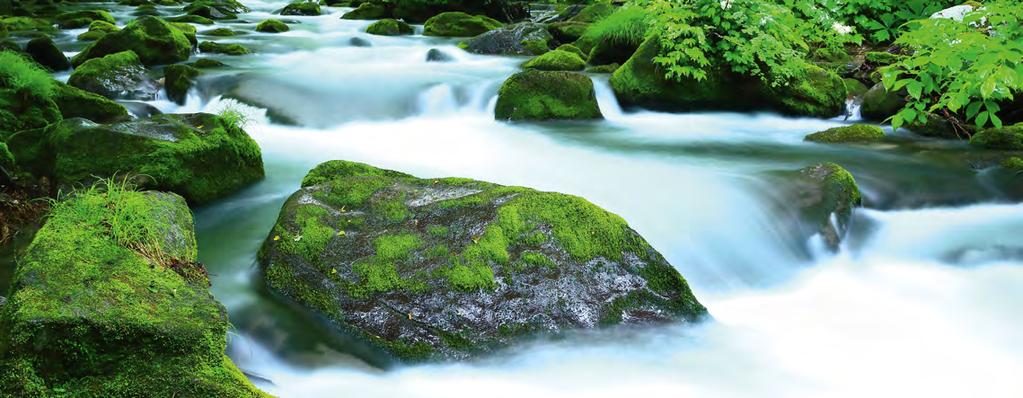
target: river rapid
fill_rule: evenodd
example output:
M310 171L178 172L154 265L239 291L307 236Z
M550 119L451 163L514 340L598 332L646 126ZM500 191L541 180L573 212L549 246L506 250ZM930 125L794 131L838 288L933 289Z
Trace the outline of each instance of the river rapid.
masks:
M246 129L262 148L268 178L229 198L195 211L201 258L212 274L212 292L227 308L234 326L228 354L262 389L283 397L613 397L638 396L743 397L862 397L866 396L1013 397L1023 396L1023 212L1021 179L963 166L963 144L932 141L901 131L905 142L868 146L803 143L806 134L850 122L845 120L794 119L771 114L708 113L674 114L620 110L603 74L593 76L604 121L513 125L492 118L497 89L525 58L472 55L457 48L455 40L415 36L385 37L362 33L371 21L339 20L345 8L326 7L321 17L282 17L295 23L289 33L255 34L252 28L286 1L241 1L254 10L225 25L249 33L216 41L244 44L255 52L244 57L210 56L231 65L228 69L208 70L183 107L160 98L147 104L168 113L213 112L233 106L250 116ZM424 177L457 176L579 195L623 217L680 271L714 318L698 326L603 330L521 345L492 357L469 363L416 365L380 370L372 358L352 354L351 342L335 339L300 311L267 293L259 277L255 256L286 198L298 188L303 174L320 162L333 159L355 160ZM769 176L778 171L793 170L822 161L838 162L855 174L865 199L838 254L829 253L791 232L794 220ZM430 48L451 56L451 62L426 62ZM69 33L57 42L71 54L80 49ZM119 24L130 20L129 8L113 6Z

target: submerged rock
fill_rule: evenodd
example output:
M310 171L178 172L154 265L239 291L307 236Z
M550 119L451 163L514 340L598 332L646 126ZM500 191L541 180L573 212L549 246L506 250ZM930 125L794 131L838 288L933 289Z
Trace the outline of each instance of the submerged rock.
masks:
M188 90L194 85L196 79L202 72L194 67L181 64L176 65L171 65L165 68L164 72L165 76L165 88L168 98L180 105L184 105Z
M428 62L449 62L454 61L454 57L440 50L435 48L431 48L427 53L426 60Z
M20 134L11 139L12 150L19 159L36 174L49 176L57 184L68 185L116 175L135 178L142 187L171 191L180 194L193 203L205 203L224 196L263 178L264 174L261 153L257 144L238 125L215 114L187 114L159 115L108 125L99 125L83 119L70 119L46 128Z
M69 85L113 99L130 99L149 100L154 99L158 89L155 81L149 78L146 70L134 52L130 51L125 51L98 58L88 60L75 69L68 80Z
M471 39L466 44L466 50L473 53L489 55L541 55L550 49L553 38L543 24L525 22L489 31Z
M824 143L858 143L875 142L879 141L885 137L883 130L878 126L862 124L855 124L847 126L837 127L814 133L806 136L805 141Z
M422 179L353 162L333 161L319 165L304 178L302 186L286 203L259 256L264 278L269 288L326 318L335 327L363 338L370 344L401 360L463 359L498 349L529 336L624 324L642 324L697 320L706 313L678 272L621 218L577 197L464 179Z
M523 64L523 68L551 71L580 71L584 69L586 64L584 60L576 53L565 50L558 49L550 51L531 60Z
M264 397L224 354L230 325L224 308L209 294L207 273L198 260L191 213L181 197L169 193L129 191L113 186L104 190L88 190L54 206L45 225L39 230L17 267L11 295L0 312L0 395L14 397L73 396Z
M413 28L408 24L403 21L388 18L390 19L385 19L375 22L367 27L366 32L370 34L390 36L405 35L409 35L413 34Z
M565 119L601 119L602 115L599 109L592 80L587 76L580 73L551 71L528 70L509 77L503 84L499 91L495 112L496 120L542 120Z
M854 208L861 204L861 196L854 177L845 169L835 163L821 163L799 170L790 181L790 199L785 202L794 205L804 229L803 237L808 238L814 235L819 235L828 249L836 251L849 226Z
M461 12L447 12L436 15L427 20L424 26L423 34L427 36L458 37L468 37L475 36L494 29L500 28L503 24L498 21L488 17L479 15L471 15Z
M191 54L192 46L188 38L183 31L158 18L150 16L145 16L131 22L121 30L107 34L87 47L72 59L72 64L77 66L88 60L128 50L135 52L143 64L148 65L168 64L187 60Z
M63 71L71 68L71 65L67 57L57 47L51 38L47 36L43 36L31 40L26 44L25 52L31 56L36 62L52 71Z

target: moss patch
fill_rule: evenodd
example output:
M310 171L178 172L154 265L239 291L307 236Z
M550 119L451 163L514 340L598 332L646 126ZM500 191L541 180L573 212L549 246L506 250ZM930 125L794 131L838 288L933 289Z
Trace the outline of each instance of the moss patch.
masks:
M471 15L461 12L445 12L432 17L426 21L423 34L427 36L458 37L469 37L474 36L499 28L504 25L498 21L488 17L480 15Z
M408 24L403 21L389 18L390 19L384 19L373 23L366 28L366 32L370 34L387 36L410 35L413 33L413 28Z
M1005 126L1001 128L993 128L981 131L973 136L970 141L971 146L988 149L1020 151L1023 150L1023 123L1011 126Z
M873 125L859 124L832 128L805 136L806 141L822 143L835 143L876 142L884 138L885 134L881 128Z
M578 54L564 50L557 49L548 52L529 61L522 65L524 68L550 71L582 71L585 67L585 62Z
M598 119L602 118L596 99L593 84L589 77L578 73L529 70L514 75L507 79L500 89L496 107L496 118L500 120L540 120L563 119Z
M261 22L256 26L256 31L266 33L280 33L289 31L290 27L282 21L274 19L269 19Z

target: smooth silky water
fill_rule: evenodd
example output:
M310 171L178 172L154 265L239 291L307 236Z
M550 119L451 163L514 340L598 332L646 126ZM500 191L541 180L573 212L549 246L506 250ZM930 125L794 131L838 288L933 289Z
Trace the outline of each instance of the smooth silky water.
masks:
M1019 205L1021 180L970 169L957 160L965 146L903 135L906 142L868 146L804 144L802 136L849 121L787 118L771 114L622 112L604 76L594 75L604 122L513 124L492 120L497 87L525 59L474 55L458 50L456 41L423 37L381 37L362 33L369 21L340 21L344 9L327 7L321 17L272 16L286 1L242 1L255 10L226 25L250 33L216 41L246 44L256 54L240 57L213 55L231 68L208 71L182 107L159 98L149 104L165 112L215 112L232 105L250 116L246 129L262 147L268 178L229 198L195 211L201 258L211 272L214 296L226 305L233 323L229 354L263 389L284 397L338 396L385 397L556 396L560 397L681 396L705 397L1020 396L1023 392L1023 317L1019 317L1023 294L1023 205ZM303 175L320 161L349 159L425 177L459 176L579 195L625 218L686 277L714 319L697 326L602 330L524 344L476 362L379 368L385 362L364 353L358 344L329 336L319 321L265 291L255 258L285 199L298 188ZM778 171L793 170L822 161L839 162L857 176L867 208L859 210L840 253L832 255L791 233L793 221L769 175ZM284 34L251 33L255 24L270 16L297 22ZM449 63L426 62L426 53L435 47L453 58ZM125 8L115 8L120 23L131 19ZM68 55L79 50L65 37Z

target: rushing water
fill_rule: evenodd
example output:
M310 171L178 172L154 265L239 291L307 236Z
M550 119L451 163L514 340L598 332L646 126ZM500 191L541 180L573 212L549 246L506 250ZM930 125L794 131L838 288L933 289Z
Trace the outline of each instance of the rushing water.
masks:
M257 53L242 57L215 56L233 67L205 75L183 107L160 99L149 103L165 112L217 111L243 100L251 120L246 129L262 146L268 179L218 203L195 211L202 259L213 276L213 294L227 306L234 326L229 355L264 388L283 397L334 396L386 397L521 396L607 397L657 395L706 397L1019 396L1023 393L1023 317L1019 317L1023 296L1023 210L1021 180L989 170L974 170L963 160L964 146L904 135L904 142L869 146L826 146L802 142L802 136L847 121L786 118L770 114L622 112L603 76L594 76L604 122L512 124L492 120L493 99L502 80L517 70L521 58L476 56L457 49L456 41L421 37L379 37L362 33L369 21L340 21L341 8L326 8L327 16L284 18L296 22L291 32L276 35L253 33L217 41L244 43ZM423 365L381 370L364 362L353 343L333 338L299 311L267 294L259 279L255 255L284 202L310 167L328 159L352 159L425 177L458 176L580 195L624 217L682 272L715 319L698 326L599 331L515 347L497 356L472 363ZM821 161L836 161L851 170L861 185L867 208L858 212L839 255L823 254L790 232L791 219L767 176L778 170L792 170ZM255 10L229 26L248 32L285 1L242 1ZM436 48L452 57L449 63L426 62L427 51ZM69 55L81 47L64 38ZM117 19L130 19L124 7Z

